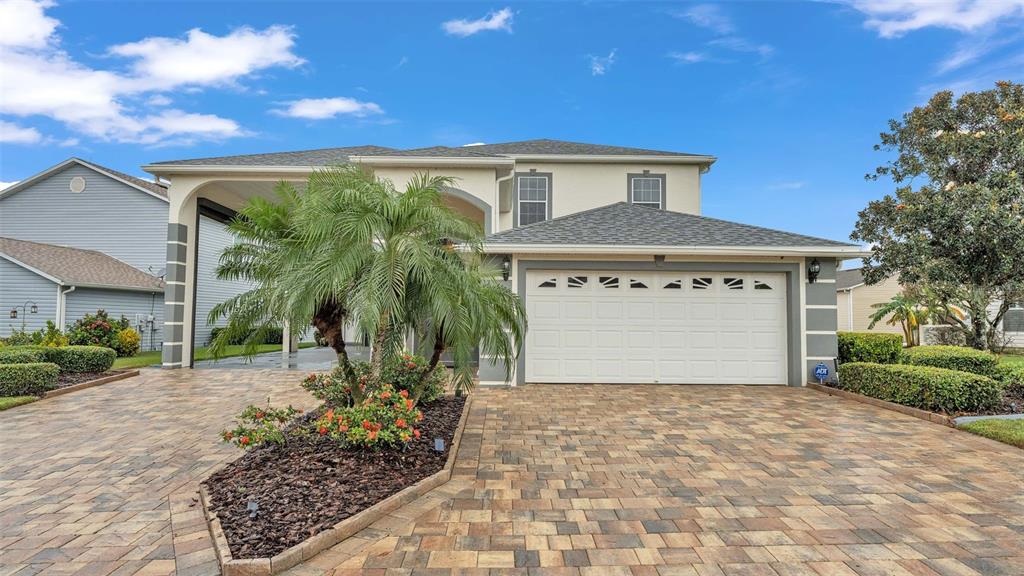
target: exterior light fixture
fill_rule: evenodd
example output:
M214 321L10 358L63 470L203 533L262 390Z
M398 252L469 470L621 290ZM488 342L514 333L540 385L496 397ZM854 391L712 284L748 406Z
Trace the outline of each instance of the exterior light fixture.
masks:
M36 304L34 302L30 308L30 313L34 314L38 313L38 308Z
M502 279L505 281L509 280L511 272L511 260L509 256L505 256L502 261L501 266Z
M809 265L807 271L808 283L814 284L821 271L821 266L819 261L815 258Z
M16 319L18 315L17 310L16 308L12 308L10 312L10 318L12 319Z

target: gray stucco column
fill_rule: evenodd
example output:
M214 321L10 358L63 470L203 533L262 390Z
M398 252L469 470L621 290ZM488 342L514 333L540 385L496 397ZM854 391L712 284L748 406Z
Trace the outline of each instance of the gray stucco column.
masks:
M163 368L180 368L186 365L183 361L187 266L188 234L188 225L169 222L167 238L167 264L165 280L165 302L162 362Z

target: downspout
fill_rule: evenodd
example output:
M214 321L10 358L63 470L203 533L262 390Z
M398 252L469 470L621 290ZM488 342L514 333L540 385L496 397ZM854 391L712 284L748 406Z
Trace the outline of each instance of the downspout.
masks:
M62 331L64 331L66 323L66 295L76 290L76 286L72 286L63 291L58 287L59 293L57 318L58 316L58 324L57 328Z

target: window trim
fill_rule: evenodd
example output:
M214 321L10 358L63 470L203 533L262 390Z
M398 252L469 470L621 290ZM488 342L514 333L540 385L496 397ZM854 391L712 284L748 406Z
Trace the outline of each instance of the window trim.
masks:
M519 197L520 181L520 177L545 177L547 180L547 193L545 217L544 222L553 219L552 205L553 191L553 174L550 172L539 172L534 169L525 172L516 172L513 185L513 228L518 228L520 225L520 201ZM540 201L531 201L538 203Z
M661 182L661 189L658 209L665 210L667 204L666 200L667 188L667 175L664 173L652 173L648 170L645 170L641 173L627 173L626 188L627 202L634 205L633 196L633 180L636 178L642 178L659 179ZM649 203L640 202L636 204L654 206Z

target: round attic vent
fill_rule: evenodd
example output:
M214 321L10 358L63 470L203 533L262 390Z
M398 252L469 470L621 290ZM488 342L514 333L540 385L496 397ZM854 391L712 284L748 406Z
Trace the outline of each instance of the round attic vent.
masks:
M71 179L69 185L70 191L74 193L80 193L84 191L86 187L86 180L80 176L76 176Z

